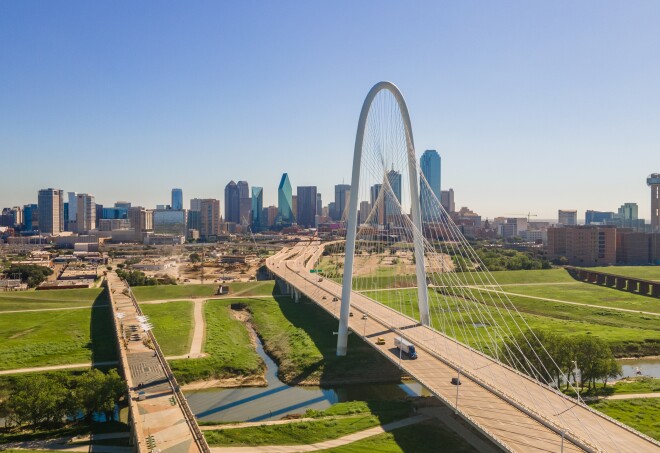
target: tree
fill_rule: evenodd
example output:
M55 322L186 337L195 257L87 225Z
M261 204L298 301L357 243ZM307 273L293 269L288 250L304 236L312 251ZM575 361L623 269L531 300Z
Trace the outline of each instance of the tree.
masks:
M201 257L200 254L195 252L190 254L189 258L191 262L192 263L196 263L201 261Z
M10 277L14 275L20 275L20 279L23 283L27 283L29 287L35 287L37 286L47 279L47 277L53 274L53 270L45 266L31 265L12 265L3 272L5 276Z
M114 408L118 400L124 392L124 386L123 382L115 370L111 370L107 375L97 369L93 369L81 375L76 381L75 395L79 408L83 413L87 422L91 422L95 413L104 412L109 419L114 419Z

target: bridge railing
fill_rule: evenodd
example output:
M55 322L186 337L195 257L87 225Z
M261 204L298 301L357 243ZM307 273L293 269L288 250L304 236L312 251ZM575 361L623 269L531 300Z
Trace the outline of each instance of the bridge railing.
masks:
M186 398L181 389L152 331L150 329L147 333L153 345L155 353L165 373L179 406L182 410L186 422L190 428L195 442L202 453L211 453L210 448L196 420L195 416L190 408ZM144 316L142 311L129 285L126 282L130 297L135 307L137 312L140 316Z

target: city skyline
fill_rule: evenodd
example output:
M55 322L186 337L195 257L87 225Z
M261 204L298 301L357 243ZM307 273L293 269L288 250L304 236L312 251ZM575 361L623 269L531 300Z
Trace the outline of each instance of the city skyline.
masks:
M425 3L374 8L375 3L348 4L316 5L224 5L209 3L182 6L165 2L157 9L127 3L70 5L21 3L0 4L0 54L7 67L0 75L4 87L0 115L0 147L5 168L27 169L3 174L0 207L36 203L36 192L47 186L93 194L101 205L128 198L138 205L168 204L171 187L182 187L187 198L222 198L225 183L240 178L263 187L263 205L277 205L277 176L288 172L294 187L316 185L320 193L331 195L336 184L349 181L355 126L364 90L383 78L399 85L410 107L418 159L425 149L437 149L443 161L442 187L455 189L457 208L465 206L489 218L502 214L534 212L541 218L554 218L558 209L609 211L626 202L638 203L641 217L649 219L650 203L645 177L659 170L658 156L660 108L660 62L653 58L660 35L655 22L660 6L655 3L582 2L471 4ZM100 181L97 171L87 171L92 164L108 179ZM394 36L391 27L403 30Z

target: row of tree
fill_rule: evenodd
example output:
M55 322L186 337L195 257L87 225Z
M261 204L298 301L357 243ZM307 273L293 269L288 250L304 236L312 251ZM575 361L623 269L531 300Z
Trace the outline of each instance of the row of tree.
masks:
M130 286L145 286L168 285L177 285L176 279L175 279L167 275L161 278L148 277L145 273L135 270L117 269L116 272L119 277L126 280Z
M51 275L53 274L53 270L45 266L31 265L18 265L14 264L3 271L4 276L8 278L14 278L15 276L20 279L23 283L27 283L28 287L32 288L37 286L47 279Z
M519 333L506 341L500 351L500 359L514 368L526 373L541 381L548 382L555 381L558 388L564 383L568 389L569 381L578 382L577 368L579 370L579 381L581 389L596 387L596 380L601 380L606 387L608 379L613 379L622 375L622 368L615 359L611 349L605 341L599 338L588 335L564 336L543 330L534 332L536 336L530 331ZM567 380L567 375L573 378Z
M0 403L0 415L7 419L8 425L37 427L57 427L62 425L68 420L83 420L91 424L94 414L104 413L107 421L114 421L115 407L121 396L126 393L125 383L114 369L107 373L94 369L79 375L61 374L46 375L40 374L16 378L9 398Z

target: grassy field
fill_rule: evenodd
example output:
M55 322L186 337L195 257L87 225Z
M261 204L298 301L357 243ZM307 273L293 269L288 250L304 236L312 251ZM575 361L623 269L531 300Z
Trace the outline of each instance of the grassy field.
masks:
M203 349L209 356L204 358L191 360L175 360L170 363L179 382L184 383L198 380L253 375L262 373L264 365L261 359L250 342L248 333L243 323L231 317L230 312L230 305L234 300L210 300L205 305L205 317L207 325L205 345ZM167 343L173 341L172 336L177 337L173 330L169 335L158 335L158 341ZM170 303L164 305L169 307Z
M660 281L660 266L613 266L590 268L586 268L593 270L612 274L649 280Z
M201 298L215 296L219 283L214 284L172 285L144 286L131 288L135 296L139 302L143 302L157 300L170 300L190 298ZM274 281L261 281L257 282L232 282L227 284L230 289L229 297L238 296L250 296L271 295L274 287Z
M264 344L264 348L280 367L280 379L291 384L303 382L324 384L354 382L397 381L400 377L398 370L390 364L387 360L356 336L350 336L348 348L352 353L345 357L336 357L336 336L332 335L337 328L337 321L315 304L310 302L295 303L288 297L278 297L274 299L250 299L240 300L251 310L253 323Z
M656 319L634 313L625 313L593 308L546 302L514 297L512 299L527 324L534 329L543 329L566 335L589 334L600 337L609 342L616 355L621 356L657 354L660 347L660 324ZM495 335L495 325L506 325L514 331L518 331L513 318L501 316L496 308L464 299L454 299L446 298L436 292L430 294L429 300L431 307L432 322L434 327L471 345L483 347L488 351L491 346L488 334ZM418 308L409 301L415 301L417 291L413 289L368 292L370 296L408 315L418 319ZM467 297L477 297L466 289L462 294ZM475 313L477 307L483 315ZM522 320L517 316L518 323L522 325ZM475 293L480 290L470 290Z
M0 369L5 370L9 369L99 361L116 360L115 344L113 339L111 314L107 305L89 310L74 310L0 314Z
M612 417L657 440L660 440L660 398L648 398L646 399L612 400L606 400L590 404L591 407Z
M193 302L179 301L161 304L145 304L141 307L144 313L150 317L150 322L155 326L153 332L162 350L165 355L183 355L189 352L194 328L193 321Z
M0 292L0 312L16 310L31 310L49 308L78 307L85 307L90 306L94 303L99 304L107 303L107 300L104 289L100 288L61 290L42 291Z
M404 402L350 402L339 403L324 411L309 411L305 415L323 419L316 421L294 423L283 425L265 425L246 428L206 431L205 435L211 446L227 446L288 445L310 444L336 438L406 417L410 414L411 408L410 403Z
M401 428L343 446L322 451L326 453L371 453L375 452L384 453L434 453L442 451L461 453L478 452L473 447L455 433L439 423L431 421Z

